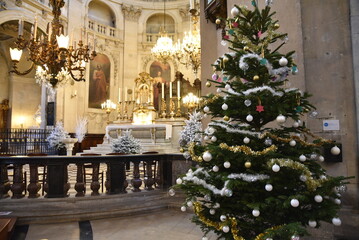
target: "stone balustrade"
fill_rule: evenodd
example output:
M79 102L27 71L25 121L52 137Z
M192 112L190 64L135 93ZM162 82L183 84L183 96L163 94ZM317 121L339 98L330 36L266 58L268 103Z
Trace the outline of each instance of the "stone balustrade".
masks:
M99 170L100 164L106 164L106 169L105 177L105 182L106 194L116 194L127 193L125 189L131 189L132 193L141 191L141 187L144 183L144 189L150 191L157 187L162 189L166 189L171 186L173 181L172 172L172 163L175 161L182 161L184 157L180 154L159 154L150 152L146 154L122 155L114 153L106 155L94 154L85 154L78 156L0 156L0 200L9 197L16 199L25 197L32 198L38 198L40 190L44 190L46 198L65 198L69 196L68 192L73 187L76 192L75 197L82 197L86 195L96 196L100 195L99 191L101 186L100 181L100 174ZM68 167L70 163L76 165L76 178L74 186L70 185ZM30 174L26 186L23 173L24 167L28 167ZM91 182L86 182L86 168L90 168L91 178ZM131 174L126 175L126 166L131 165ZM44 180L39 179L39 173L45 173ZM91 193L86 192L86 186L90 186ZM13 172L13 177L9 177L10 168ZM47 170L39 171L40 167ZM26 189L29 193L25 196ZM130 184L129 188L126 187Z

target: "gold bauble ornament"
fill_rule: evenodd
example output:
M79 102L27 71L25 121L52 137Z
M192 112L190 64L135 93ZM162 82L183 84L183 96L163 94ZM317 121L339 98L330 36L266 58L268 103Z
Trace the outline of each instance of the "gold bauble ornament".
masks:
M199 156L198 159L199 163L200 162L203 160L201 156Z
M221 20L220 19L216 19L215 23L218 25L221 24Z
M228 57L224 57L223 60L224 63L227 63L229 61Z
M249 49L248 45L247 47L246 45L243 49L244 51L248 51Z
M277 29L281 26L277 23L275 25L274 23L274 28Z
M206 87L211 87L211 83L210 82L206 82Z
M251 166L251 162L247 161L246 163L245 161L245 166L246 168L250 168Z
M224 116L223 119L225 121L229 121L230 118L228 116Z
M184 151L184 149L182 148L180 148L180 152L183 153Z
M256 74L253 78L254 82L255 81L259 80L259 76L257 75Z

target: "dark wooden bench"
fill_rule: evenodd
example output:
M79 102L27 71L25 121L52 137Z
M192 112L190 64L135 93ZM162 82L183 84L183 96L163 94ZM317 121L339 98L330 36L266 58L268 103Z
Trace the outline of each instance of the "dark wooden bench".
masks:
M10 240L15 228L15 224L17 219L16 217L10 217L6 218L0 218L0 240Z

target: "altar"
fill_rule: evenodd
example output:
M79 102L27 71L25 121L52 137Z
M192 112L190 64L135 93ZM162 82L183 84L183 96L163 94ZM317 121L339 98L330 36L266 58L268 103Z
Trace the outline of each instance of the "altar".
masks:
M165 139L168 140L172 138L172 125L170 124L144 124L140 125L136 124L111 124L107 126L106 125L106 130L105 137L109 143L112 137L113 138L118 138L123 130L148 130L151 138L151 141L154 145L156 142L156 132L161 130L166 132L165 133Z

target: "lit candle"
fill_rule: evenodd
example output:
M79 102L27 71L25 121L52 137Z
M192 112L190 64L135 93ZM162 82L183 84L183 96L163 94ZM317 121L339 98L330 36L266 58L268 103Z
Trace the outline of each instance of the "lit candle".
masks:
M164 83L160 83L162 84L162 90L161 95L162 93L162 99L164 99Z
M21 34L22 25L22 21L23 20L19 19L18 26L18 36L22 35Z
M172 98L172 82L170 82L170 88L169 92L170 94L170 98Z
M49 26L48 37L48 41L51 41L52 28L52 24L50 22Z
M121 88L119 88L118 93L118 102L121 102Z
M195 9L195 0L190 0L190 9Z
M178 79L177 84L177 96L179 99L180 95L180 82Z

